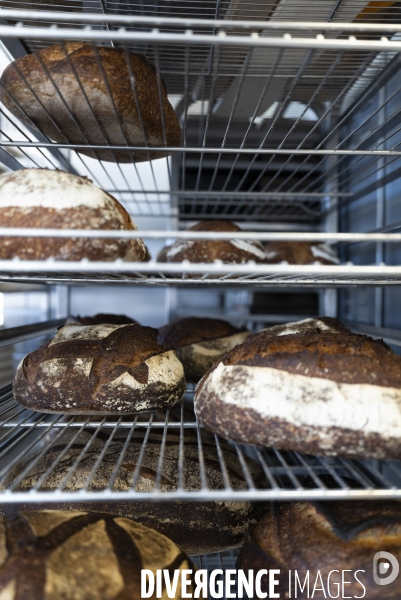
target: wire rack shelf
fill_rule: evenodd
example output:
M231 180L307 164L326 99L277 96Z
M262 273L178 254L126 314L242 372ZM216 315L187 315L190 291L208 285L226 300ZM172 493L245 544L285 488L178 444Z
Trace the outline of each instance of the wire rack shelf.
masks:
M191 408L192 385L180 407L141 416L113 417L46 415L25 410L15 402L10 385L2 388L0 404L1 413L0 462L0 498L2 503L71 502L117 500L171 501L176 500L289 500L298 498L329 499L401 498L401 465L396 462L363 461L340 458L314 457L296 453L230 443L230 452L235 455L243 485L235 486L231 480L222 448L226 448L225 442L200 427ZM177 481L185 483L173 489L163 489L162 470L167 440L177 445ZM199 453L199 488L186 490L184 472L186 449L195 445ZM153 489L139 492L137 486L142 467L146 477L147 452L159 457L158 472L152 474ZM123 458L130 454L129 445L139 441L134 463L130 468L133 477L128 485L115 488L114 484L121 470L127 468ZM214 453L221 476L221 485L210 486L205 470L204 448ZM109 452L113 454L113 466L102 489L96 479L96 472ZM49 479L60 464L66 470L61 484L50 490ZM336 483L333 488L325 486L323 475L331 475ZM82 479L82 464L87 475L82 485L69 484ZM260 472L257 481L253 473L257 463ZM71 447L75 448L74 457L69 454ZM351 487L348 477L355 482L355 487ZM248 460L252 459L252 468Z
M123 144L73 144L70 139L57 143L42 134L22 126L8 111L2 110L0 138L2 142L0 159L7 168L13 170L28 166L62 167L89 177L99 186L116 195L134 217L138 214L138 194L141 202L140 214L158 217L158 207L168 216L175 209L179 218L219 218L223 215L245 221L256 215L258 220L267 222L278 216L282 221L316 223L324 219L328 211L357 200L371 181L372 170L387 179L397 179L401 152L398 140L397 89L356 126L346 128L359 108L399 70L401 43L398 9L379 2L374 9L365 2L328 2L320 9L307 3L302 8L302 21L294 18L300 7L292 2L287 8L284 2L259 2L255 14L253 6L243 2L212 2L200 12L204 19L194 18L194 2L183 1L172 7L150 7L94 1L84 4L62 0L57 4L35 6L39 10L28 11L24 2L6 2L0 14L0 36L13 56L20 56L51 44L68 40L85 40L95 44L112 44L120 49L144 53L167 83L168 93L182 128L182 143L178 146L161 145L159 149L173 155L173 161L166 161L170 188L165 207L160 200L163 193L150 163L154 188L145 187L136 163L117 165L84 156L79 150L91 148L95 154L102 149L132 153L137 147L125 140ZM358 187L344 195L337 182L346 180L354 166L358 172ZM386 115L377 125L377 114ZM328 192L337 194L330 202ZM375 186L382 184L378 176Z

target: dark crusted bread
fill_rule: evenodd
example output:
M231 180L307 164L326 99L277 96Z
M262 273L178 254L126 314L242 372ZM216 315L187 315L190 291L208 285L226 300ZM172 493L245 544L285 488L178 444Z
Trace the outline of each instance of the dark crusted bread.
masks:
M25 228L37 227L42 228L73 229L137 230L136 225L122 205L113 197L96 186L85 177L79 177L60 170L36 169L25 169L0 176L0 220L2 227ZM0 245L0 259L11 259L15 257L27 260L44 260L52 257L58 260L80 260L84 258L95 261L113 261L117 259L132 261L143 261L146 254L145 247L141 239L45 237L2 237Z
M401 563L401 503L394 501L354 501L341 501L272 503L271 508L257 525L248 532L246 540L237 560L237 569L254 569L254 573L261 569L280 569L282 573L277 578L281 583L274 589L283 598L311 598L314 584L319 570L324 583L326 596L323 591L315 591L313 598L320 600L328 598L327 581L330 572L331 597L336 597L339 582L341 587L341 570L349 570L344 580L352 582L344 586L344 597L363 597L369 600L399 599L401 595L401 578L397 577L394 582L387 585L379 585L373 580L374 557L377 552L389 552ZM310 589L301 593L299 585L296 596L294 588L294 570L298 571L299 579L303 583L309 569L310 575ZM265 575L262 579L262 591L268 592L268 579ZM291 595L289 596L289 573L290 569L293 573ZM366 593L352 574L359 570L358 578L366 589ZM318 583L317 588L323 587Z
M317 263L324 265L328 265L339 264L339 260L330 245L324 243L310 242L278 242L268 242L264 243L266 255L266 262L273 264L279 263L284 261L290 264L296 264L303 265Z
M130 324L134 324L139 322L131 318L124 315L120 315L104 313L99 313L91 317L79 317L81 316L71 317L68 321L68 323L76 324L81 325L99 325L105 323L119 325Z
M246 443L253 443L316 454L371 458L401 458L401 359L383 341L337 329L328 330L319 327L302 333L274 335L267 329L247 339L245 343L231 351L204 376L195 393L195 409L199 420L207 429L224 437Z
M165 408L178 402L185 392L185 379L182 365L173 352L161 347L157 342L158 330L150 327L144 327L137 324L125 325L106 324L90 326L71 325L60 327L52 340L26 356L18 367L14 383L15 399L26 408L43 412L81 414L85 413L112 414L131 413Z
M238 328L223 320L207 318L190 317L181 319L171 324L166 325L159 329L159 343L169 349L175 350L177 356L183 364L187 382L197 383L210 367L227 352L245 340L249 333L245 328Z
M79 509L95 509L134 519L170 537L190 554L204 554L239 546L242 542L249 524L261 516L259 505L241 501L205 501L147 502L139 499L132 502L121 500L117 502L83 502L74 506ZM79 430L75 428L67 428L25 476L17 487L17 491L30 490L49 469L51 474L43 480L41 490L53 491L61 484L96 429L87 427L74 439ZM146 448L135 489L139 492L150 492L155 489L160 457L163 430L152 429ZM112 429L108 428L100 431L75 469L72 477L65 481L65 490L78 490L85 486L94 464L111 435ZM120 428L111 441L88 489L101 491L107 487L130 430ZM179 482L179 468L180 434L173 428L167 435L159 488L163 492L176 490ZM132 436L113 486L114 491L126 491L130 489L142 447L146 430L137 428ZM201 486L198 441L193 431L185 428L182 487L187 491L199 490ZM216 444L206 436L202 436L203 455L207 484L210 489L224 489ZM222 442L221 448L231 486L235 490L248 489L236 450ZM24 460L10 473L2 485L3 489L33 462L41 450L41 448ZM259 464L247 457L245 462L256 483L261 475ZM72 440L72 445L55 467L50 469L56 459ZM15 510L15 507L4 507L6 511ZM32 505L25 505L24 509L32 509Z
M176 263L187 259L189 262L210 263L220 259L223 263L243 263L251 261L262 264L265 260L265 252L262 245L258 241L236 240L233 235L233 240L178 240L172 245L160 251L157 258L158 262L167 262ZM240 227L231 222L222 220L216 221L202 221L189 228L188 231L211 232L237 232L241 231Z
M47 510L18 513L0 518L0 597L6 600L132 600L141 598L141 569L149 569L155 573L156 569L190 569L194 572L196 568L184 552L169 539L157 532L131 520L97 512L80 511L73 509L64 511ZM175 598L181 599L181 577L179 577ZM188 590L195 587L193 580Z
M158 84L155 67L142 55L130 53L120 49L102 46L92 46L86 43L73 41L49 47L17 59L6 68L0 80L1 102L20 120L34 127L57 142L79 144L150 146L180 146L181 131L177 118L167 96L165 84L161 79L160 91L163 115L160 108ZM166 152L110 150L94 150L78 149L82 153L101 160L117 162L145 161L166 156ZM139 105L142 119L139 114L136 99ZM163 130L163 116L165 129L165 140Z

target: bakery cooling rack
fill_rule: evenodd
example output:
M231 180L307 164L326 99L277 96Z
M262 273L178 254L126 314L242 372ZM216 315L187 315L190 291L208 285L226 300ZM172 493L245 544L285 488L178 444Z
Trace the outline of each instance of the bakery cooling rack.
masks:
M128 418L87 416L65 417L32 412L24 409L14 402L11 385L1 388L0 411L1 422L0 453L0 480L8 482L0 494L3 503L30 502L70 502L120 500L170 501L175 500L288 500L300 498L328 499L401 498L401 466L398 462L366 461L307 456L297 453L231 443L241 464L244 489L232 489L229 473L221 450L222 439L208 434L207 443L209 447L213 440L219 460L218 466L224 483L219 490L209 486L206 474L202 448L205 441L202 430L187 407L193 393L192 385L187 391L185 404L171 410ZM189 491L178 485L175 491L161 491L163 459L167 434L180 441L180 450L177 463L178 481L182 481L188 434L192 441L196 435L199 452L199 488ZM124 461L124 455L134 435L140 435L144 440L133 472L131 490L115 490L113 484ZM68 461L65 476L57 489L46 491L46 481L66 454L65 446L56 443L67 429L70 436L70 444L82 445L82 450L73 461ZM114 469L104 489L94 489L93 481L110 444L117 433L124 436L121 453L116 459ZM155 483L153 491L136 491L136 484L140 475L143 458L149 450L148 441L152 437L152 452L160 456L158 470L151 475ZM30 490L18 491L18 485L46 453L52 453L52 463ZM68 491L68 482L73 479L79 464L90 459L90 474L80 490ZM257 461L263 473L262 479L255 483L245 460L247 456ZM93 443L100 434L103 442L101 450L93 451ZM323 475L331 475L336 487L328 488L325 484ZM347 477L357 482L359 487L351 489ZM19 474L10 481L10 475L16 467ZM31 452L32 460L27 463L26 457ZM18 470L19 461L23 461L23 469ZM160 447L155 447L155 436Z
M103 2L65 2L53 5L36 5L43 10L28 11L24 2L4 2L0 15L0 37L13 58L67 40L80 40L144 53L167 83L169 98L181 123L182 143L176 147L161 145L158 149L172 155L166 163L168 186L161 186L150 162L148 168L153 185L146 186L136 163L112 164L82 155L79 150L92 148L94 158L98 150L123 151L129 156L138 148L127 143L112 146L106 136L102 145L57 143L31 128L23 126L6 110L1 109L1 161L10 170L31 166L61 167L86 176L118 198L134 217L173 217L180 221L227 218L239 221L280 222L294 228L302 224L319 227L331 214L399 176L400 149L397 101L400 91L397 87L355 125L352 118L399 69L401 44L400 8L397 3L353 1L314 3L212 1L198 11L197 1L153 5ZM301 11L303 23L295 20ZM347 186L352 176L352 190Z

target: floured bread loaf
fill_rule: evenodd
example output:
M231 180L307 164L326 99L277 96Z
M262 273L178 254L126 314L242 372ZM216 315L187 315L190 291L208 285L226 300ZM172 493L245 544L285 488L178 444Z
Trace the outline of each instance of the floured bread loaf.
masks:
M324 265L328 265L339 264L339 260L330 245L324 243L304 242L278 242L266 242L264 245L266 256L266 262L273 264L284 262L291 264L296 264L303 265L316 263Z
M120 315L103 313L99 313L91 317L79 317L81 316L70 317L67 322L68 324L87 325L98 325L106 323L120 325L137 323L137 321L131 318L124 315Z
M136 226L127 212L117 200L93 184L86 177L79 177L63 171L43 169L25 169L0 176L0 218L2 227L25 228L29 227L66 229L137 230ZM112 261L119 259L130 261L143 261L146 254L145 247L141 239L44 237L2 237L0 245L0 259L11 259L15 257L26 260L44 260L50 258L75 261L85 258L95 261Z
M320 327L303 333L272 335L269 329L251 336L241 345L231 351L207 373L198 386L195 396L195 408L199 421L208 429L226 438L248 443L252 443L315 454L370 458L390 458L397 459L401 457L401 359L382 341L344 331L328 330Z
M244 328L239 329L224 320L206 318L188 317L159 329L159 343L170 349L174 350L177 356L183 364L187 382L197 383L215 361L219 359L231 349L244 341L250 333Z
M18 367L14 382L14 394L17 401L26 408L51 413L69 413L73 414L94 413L109 415L140 412L169 407L179 401L185 392L185 379L182 365L173 352L167 350L157 342L158 330L150 327L144 327L137 324L119 325L106 324L90 326L78 326L70 324L60 328L52 340L26 356Z
M47 510L17 513L0 519L0 539L1 555L0 578L0 597L5 600L127 600L141 597L141 569L151 570L155 574L157 569L189 569L194 572L196 568L184 552L169 539L157 532L131 520L97 512L73 510L59 511ZM176 594L170 597L181 599L181 576L179 576ZM189 576L188 592L192 594L195 587L193 579ZM164 587L162 598L167 600L167 593Z
M165 83L161 80L159 101L159 89L155 67L142 55L126 52L121 49L102 46L94 46L81 42L73 41L49 47L17 59L6 68L0 80L1 101L13 115L42 132L57 142L81 145L124 146L179 146L181 137L178 120L168 99ZM165 157L167 152L138 150L131 151L106 149L78 149L80 153L102 160L127 163Z
M172 245L161 250L157 259L160 262L167 262L176 263L185 260L198 263L211 263L216 260L220 260L224 263L236 264L251 261L258 263L265 263L265 252L262 245L258 241L239 240L234 239L230 240L178 240ZM238 226L231 222L222 220L220 221L202 221L188 229L188 231L233 232L233 233L242 231Z
M263 512L259 504L241 501L202 501L148 502L139 500L131 502L122 499L118 502L84 502L73 505L77 509L94 509L132 518L168 536L190 554L204 554L239 546L242 542L249 524L256 521ZM69 470L93 435L95 429L86 428L74 439L79 429L69 427L48 450L25 476L17 487L17 491L30 490L49 469L49 475L42 482L41 490L53 491L63 482ZM135 489L139 492L150 492L155 489L160 457L160 453L163 430L151 429ZM130 430L120 428L111 441L100 464L88 486L88 490L102 490L107 487ZM88 484L88 478L95 462L111 435L112 429L102 429L93 441L65 485L66 490L78 490ZM178 430L169 430L166 440L164 457L159 485L162 492L175 491L179 482L179 466L180 436ZM201 486L198 441L193 431L185 428L185 438L182 477L182 487L188 491L200 490ZM144 440L144 429L137 428L132 436L113 486L114 491L126 491L130 489ZM218 454L215 443L206 436L202 436L205 473L209 489L224 489ZM222 442L221 448L231 486L235 490L248 489L236 450ZM41 450L28 457L12 471L2 485L3 489L33 462ZM245 458L248 469L255 482L261 477L260 466L250 458ZM72 445L53 469L54 461L72 440ZM9 511L16 508L4 506L4 510ZM31 504L19 508L33 509Z
M279 569L281 573L275 577L280 582L274 590L283 598L313 598L320 600L331 597L365 598L369 600L398 600L401 596L401 577L381 586L374 581L373 575L380 570L374 560L377 552L389 552L401 563L401 503L394 501L353 501L296 502L274 502L262 520L247 533L246 540L237 560L236 569L253 570L255 574L262 569ZM306 585L303 593L298 585L295 593L295 570L302 585L309 571L309 592ZM268 577L263 576L261 588L262 592L268 592ZM342 594L342 571L346 571L344 579L347 583ZM312 595L319 571L321 576ZM289 591L289 571L293 572ZM385 574L378 577L384 582ZM353 575L358 571L357 578Z

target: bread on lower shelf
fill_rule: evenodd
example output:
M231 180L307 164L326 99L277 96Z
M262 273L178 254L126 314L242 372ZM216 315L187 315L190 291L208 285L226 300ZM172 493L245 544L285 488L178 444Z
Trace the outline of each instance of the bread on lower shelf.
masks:
M279 583L273 590L283 598L314 598L318 600L333 597L364 598L368 600L398 600L401 596L401 577L396 577L385 585L376 583L374 576L378 572L380 580L385 581L383 571L379 572L376 553L389 552L397 562L401 562L401 504L396 501L350 501L292 502L273 502L265 515L257 525L250 528L237 560L236 569L253 570L255 574L262 569L277 569L281 572L275 576ZM268 576L264 575L261 581L261 592L269 592ZM300 587L306 584L302 593ZM389 569L388 575L395 571ZM316 590L312 595L315 582Z
M164 326L159 329L159 343L174 351L183 364L187 382L197 383L212 365L228 351L245 340L249 333L245 328L238 328L223 320L219 319L188 317Z
M181 139L180 125L167 96L167 90L161 77L159 86L155 67L142 55L112 47L91 45L80 41L70 41L48 47L17 59L4 70L0 80L1 101L14 116L58 142L78 145L157 146L179 146ZM100 160L125 163L151 160L167 156L165 151L92 149L79 148L79 152Z
M82 326L69 324L60 328L52 340L26 356L18 367L14 382L14 394L17 401L26 408L43 412L78 414L92 413L108 415L132 413L166 408L178 402L185 392L186 384L182 364L173 353L157 343L158 330L136 324L126 325L115 325L109 324Z
M73 508L67 511L57 511L47 510L17 513L0 518L0 543L1 555L0 578L0 597L9 600L112 600L141 598L141 568L154 572L158 569L197 570L192 562L180 548L165 536L132 520L97 512L80 511ZM179 576L176 593L173 597L178 600L182 598L181 581ZM188 575L190 593L195 589L193 576Z
M277 264L283 262L290 264L306 265L311 264L334 265L340 262L338 258L330 245L323 243L295 241L277 241L275 242L266 242L263 244L266 252L266 262L272 264Z
M1 226L7 228L82 229L98 230L135 231L137 227L126 210L115 198L96 186L87 177L79 177L60 170L37 169L29 168L0 176L0 218ZM3 236L0 239L0 259L43 260L50 259L76 261L87 259L94 261L113 261L120 259L127 261L145 261L146 249L142 239L52 237L37 236L33 237Z
M83 502L72 505L80 510L98 510L133 519L153 528L169 537L189 554L204 554L241 546L249 524L253 522L262 514L260 505L245 501L169 501L151 502L138 499L134 501ZM79 429L69 428L52 445L20 482L15 491L29 491L48 470L50 475L43 480L41 490L52 492L61 484L72 466L91 438L95 430L86 428L74 439ZM156 489L157 474L160 470L159 486L162 492L175 491L180 483L180 434L173 429L167 434L163 464L159 467L161 443L164 429L151 430L135 488L139 492L150 492ZM110 438L112 429L99 431L69 479L65 479L65 490L74 491L85 487L95 461ZM123 450L130 429L119 429L110 443L88 489L93 490L103 490L108 486L117 461ZM181 479L182 487L189 492L201 489L199 450L197 436L186 429ZM130 490L142 447L145 433L142 429L134 432L112 487L115 492ZM203 457L206 478L209 489L224 489L219 459L215 444L206 436L202 436ZM221 448L231 486L235 490L248 489L236 451L222 441ZM28 457L10 472L2 484L3 491L44 449L40 448L37 453ZM256 482L261 478L261 470L258 464L250 458L245 458L249 471ZM55 466L54 462L70 442L71 446ZM36 505L26 504L18 509L30 510ZM12 511L16 508L4 505L2 511ZM61 506L54 504L52 508Z
M195 392L195 408L198 419L207 429L227 439L319 455L334 455L365 458L396 459L401 458L401 359L383 341L352 333L338 325L331 329L311 326L298 333L293 333L295 324L279 334L268 329L251 336L242 344L231 351L211 368L201 381Z

